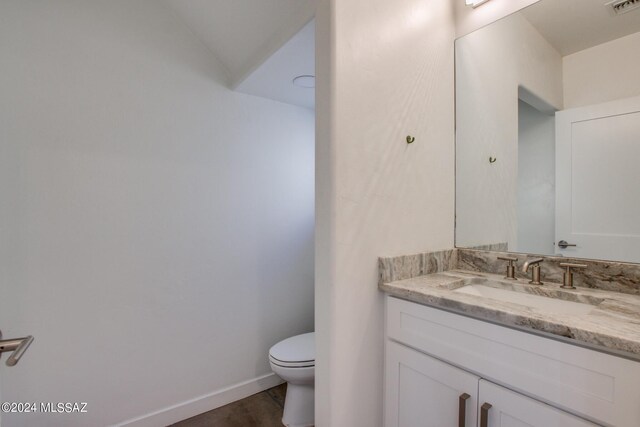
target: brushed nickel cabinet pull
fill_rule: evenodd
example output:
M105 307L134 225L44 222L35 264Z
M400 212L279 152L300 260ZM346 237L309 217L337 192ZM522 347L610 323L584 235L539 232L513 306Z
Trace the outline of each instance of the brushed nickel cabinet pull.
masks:
M480 427L488 427L489 410L492 408L492 405L488 403L484 403L481 407L481 414Z
M459 427L466 427L466 401L470 398L470 394L464 393L463 394L459 396Z

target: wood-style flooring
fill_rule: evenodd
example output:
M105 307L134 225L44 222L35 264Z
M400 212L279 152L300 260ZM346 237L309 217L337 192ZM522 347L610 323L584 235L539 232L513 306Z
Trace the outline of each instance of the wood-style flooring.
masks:
M171 427L283 427L282 419L286 390L286 383L276 387L216 409L185 420L175 424Z

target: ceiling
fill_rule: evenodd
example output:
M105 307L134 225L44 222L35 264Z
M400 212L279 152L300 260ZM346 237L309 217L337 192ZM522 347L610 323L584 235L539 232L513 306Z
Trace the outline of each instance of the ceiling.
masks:
M293 85L293 79L300 75L315 75L315 21L311 21L306 26L270 57L242 82L235 89L242 92L313 109L315 108L315 88L306 88Z
M314 0L161 0L174 11L207 46L227 70L231 88L247 93L305 106L313 105L313 90L305 90L306 96L301 96L294 91L291 77L291 73L314 74L314 48L313 25L309 24L314 15Z
M564 56L640 31L640 8L617 16L609 12L610 8L604 5L611 0L541 0L521 12L525 17L542 35L551 44Z

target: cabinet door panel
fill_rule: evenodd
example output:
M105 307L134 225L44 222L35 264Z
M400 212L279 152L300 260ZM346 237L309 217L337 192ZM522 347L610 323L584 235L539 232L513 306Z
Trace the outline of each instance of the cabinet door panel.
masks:
M488 427L594 427L594 424L548 405L502 387L485 380L480 380L479 395L479 406L488 403L492 406L488 412ZM479 407L479 418L481 416Z
M387 365L385 383L385 427L458 427L459 422L461 395L467 394L468 398L464 400L465 418L465 427L475 427L477 419L477 397L478 377L426 355L391 341L387 341Z
M508 386L554 406L604 424L619 427L640 427L640 363L634 361L504 327L426 306L387 296L387 333L389 338L472 372L480 373L483 377Z

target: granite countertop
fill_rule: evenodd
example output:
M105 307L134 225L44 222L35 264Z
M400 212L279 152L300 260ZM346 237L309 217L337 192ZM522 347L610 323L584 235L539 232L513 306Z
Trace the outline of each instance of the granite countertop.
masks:
M529 285L526 280L511 281L505 279L500 275L460 270L453 270L380 284L379 288L390 295L418 303L459 313L471 317L496 323L530 332L554 336L569 342L640 360L640 296L598 289L580 288L573 290L563 290L558 283L546 283L542 285ZM534 308L516 303L453 291L468 284L471 280L486 286L515 290L520 293L537 295L592 305L593 309L585 314L569 314L546 309Z

